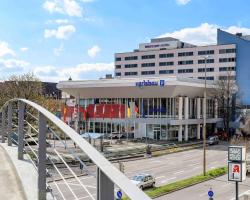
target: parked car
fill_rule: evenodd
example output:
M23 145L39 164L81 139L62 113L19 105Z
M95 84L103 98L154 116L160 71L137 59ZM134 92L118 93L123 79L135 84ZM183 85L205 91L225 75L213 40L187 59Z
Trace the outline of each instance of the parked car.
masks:
M208 144L211 145L219 144L219 137L217 136L210 136L207 141Z
M141 189L143 189L149 187L154 187L155 185L155 179L152 175L148 174L137 174L139 175L135 175L132 179L131 181Z
M118 139L125 138L125 135L122 133L118 134L120 133L111 133L113 134L109 134L108 137L109 139L113 138L111 139Z

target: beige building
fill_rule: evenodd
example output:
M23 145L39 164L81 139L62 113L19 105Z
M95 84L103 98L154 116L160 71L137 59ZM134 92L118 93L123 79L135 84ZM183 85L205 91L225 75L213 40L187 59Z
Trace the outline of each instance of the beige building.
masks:
M205 56L207 61L206 67L207 69L207 80L218 80L225 79L229 76L231 79L235 79L236 71L236 44L219 45L197 46L186 43L174 38L167 37L165 38L161 38L151 39L151 43L145 43L139 44L139 49L135 49L133 52L117 53L115 55L115 77L139 77L160 76L175 76L180 77L204 79L205 75Z

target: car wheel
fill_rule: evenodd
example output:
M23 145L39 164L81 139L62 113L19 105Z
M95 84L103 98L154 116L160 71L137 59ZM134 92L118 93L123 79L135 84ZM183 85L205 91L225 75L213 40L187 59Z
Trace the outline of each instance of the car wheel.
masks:
M142 190L143 190L143 186L138 187Z

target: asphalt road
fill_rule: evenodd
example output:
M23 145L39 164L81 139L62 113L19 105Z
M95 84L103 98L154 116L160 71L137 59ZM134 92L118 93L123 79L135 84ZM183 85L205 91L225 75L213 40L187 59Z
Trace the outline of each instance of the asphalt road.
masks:
M132 161L124 162L125 166L125 174L130 178L138 173L148 173L154 175L156 179L156 186L158 186L173 182L193 176L197 175L202 173L203 149L195 149L192 150L151 158ZM88 200L97 198L96 197L96 179L92 176L84 176L80 178L81 184L77 181L73 179L66 180L67 184L63 181L56 182L58 186L62 189L65 199L70 200L75 198ZM219 167L227 165L227 147L222 145L216 145L208 148L207 153L207 170ZM84 185L87 189L93 196L93 198L85 191L82 185ZM52 188L56 188L54 184L52 184ZM117 167L118 167L118 163L114 163ZM95 171L92 166L91 171ZM75 195L77 196L72 195L72 190ZM60 197L59 193L57 196Z
M213 180L207 181L197 185L184 189L178 191L161 197L160 198L156 198L156 200L184 200L182 199L189 200L208 200L208 192L211 187L213 189L214 195L213 199L216 200L234 200L235 198L235 183L233 182L229 182L227 179L227 175L221 177L219 177ZM248 178L243 182L239 184L239 192L240 200L244 200L243 194L248 191L250 191L250 179Z

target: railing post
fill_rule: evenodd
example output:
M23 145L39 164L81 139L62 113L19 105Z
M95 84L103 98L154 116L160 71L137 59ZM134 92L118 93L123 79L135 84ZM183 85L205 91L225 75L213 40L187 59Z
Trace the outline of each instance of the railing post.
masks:
M2 143L5 143L6 129L5 124L6 126L5 122L6 124L5 120L6 122L6 115L5 108L3 108L2 111Z
M20 101L18 101L18 159L21 160L23 159L24 140L24 106L25 108L24 102Z
M114 200L114 185L112 181L98 168L97 169L97 200Z
M7 132L8 136L7 134L8 142L8 146L11 146L12 144L11 136L12 132L12 104L13 103L9 102L8 107L8 128Z
M46 118L43 114L39 112L39 129L38 142L39 146L38 149L38 199L41 200L46 200Z

